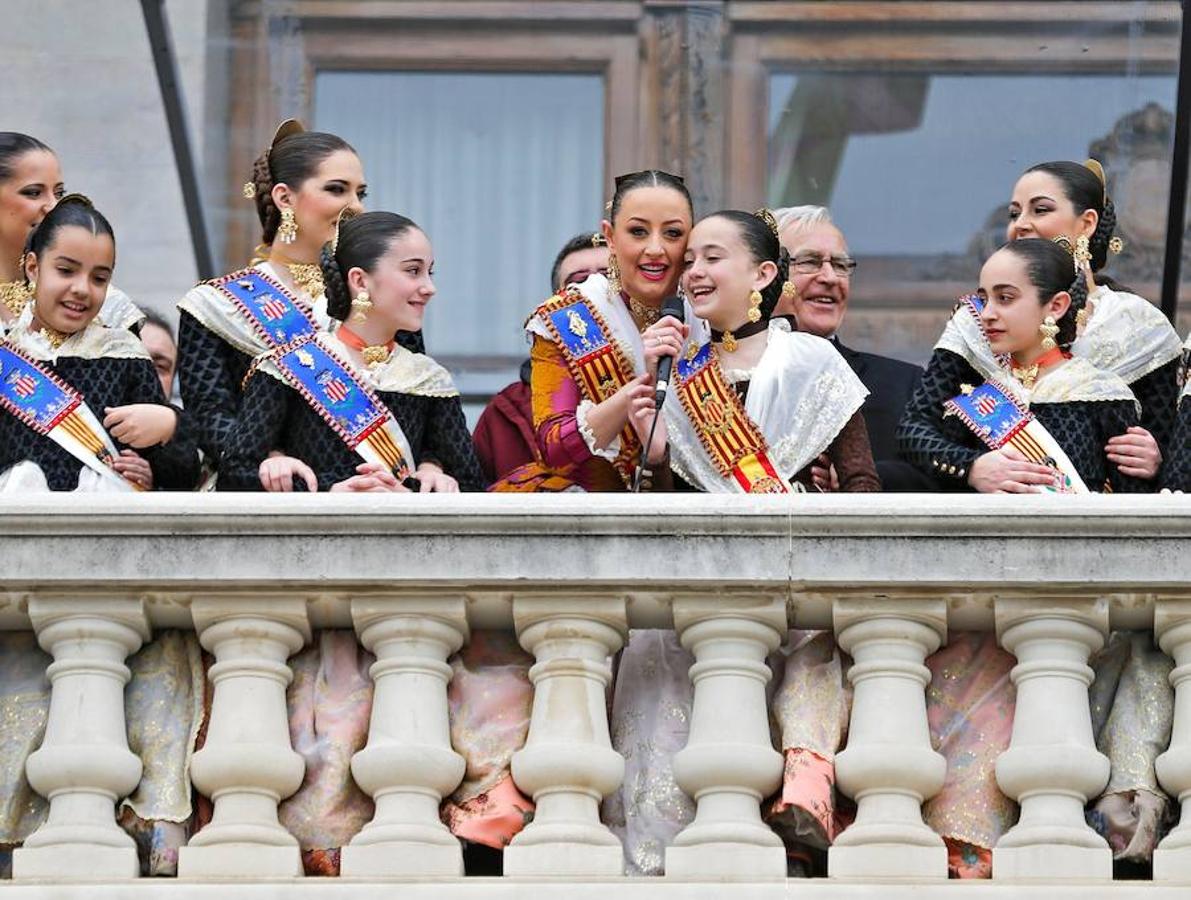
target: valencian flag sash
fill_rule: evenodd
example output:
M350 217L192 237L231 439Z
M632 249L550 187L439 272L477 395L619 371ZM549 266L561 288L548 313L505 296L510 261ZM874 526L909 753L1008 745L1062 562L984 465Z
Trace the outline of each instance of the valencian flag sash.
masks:
M988 381L975 388L964 384L961 394L945 402L945 413L955 415L991 449L996 450L1008 445L1018 450L1029 460L1055 468L1063 477L1063 483L1056 490L1061 493L1089 493L1088 489L1068 456L1040 422L1005 388L993 381Z
M767 442L760 430L748 415L735 389L726 382L716 361L711 343L706 343L691 355L677 360L677 392L688 417L695 427L705 451L722 476L734 478L745 493L790 493L792 489L788 482L779 474L769 458Z
M610 397L634 377L633 371L603 318L580 291L573 289L554 295L535 313L545 322L556 343L562 351L572 375L589 401L597 404ZM620 435L621 450L613 464L626 484L630 483L640 441L631 426L627 425Z
M407 439L390 411L346 364L318 342L313 333L292 344L278 349L270 357L287 381L352 450L368 462L380 463L402 480L412 475Z
M52 440L111 484L123 490L140 491L140 487L126 480L111 467L118 453L109 435L85 402L81 394L55 374L9 345L0 345L0 405L34 431Z
M303 310L282 285L257 270L246 269L209 282L234 304L269 348L281 347L317 332L316 324L309 314Z

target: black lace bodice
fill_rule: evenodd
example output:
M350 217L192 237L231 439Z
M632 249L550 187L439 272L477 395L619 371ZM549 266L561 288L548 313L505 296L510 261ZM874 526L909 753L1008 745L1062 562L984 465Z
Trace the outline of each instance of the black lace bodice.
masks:
M1163 470L1163 486L1172 490L1191 492L1191 397L1183 397L1178 406L1173 435L1168 446L1169 455Z
M55 363L42 363L79 392L98 420L102 422L107 407L138 403L154 403L166 405L160 382L149 359L111 358L87 359L76 357L62 357ZM76 488L83 464L52 440L35 432L8 412L0 410L0 472L26 459L34 462L44 471L50 490L69 491ZM192 444L176 437L169 445L136 450L149 463L153 473L155 487L160 490L190 490L198 479L198 459ZM116 441L117 450L123 450L125 446Z
M356 474L356 468L362 461L295 390L265 372L252 376L245 393L239 416L228 437L217 485L220 490L244 491L262 490L258 474L260 463L275 449L305 462L316 472L320 492ZM462 491L480 491L485 487L459 397L437 398L379 391L375 394L392 411L408 440L416 462L434 461L457 480ZM295 490L306 489L295 478Z
M960 392L962 384L978 385L984 380L965 359L947 350L937 349L932 356L922 380L907 406L898 430L899 449L903 457L949 489L962 490L967 488L967 479L973 462L987 451L987 447L956 417L943 418L944 402ZM1104 491L1106 483L1114 492L1149 492L1153 487L1147 482L1123 475L1107 459L1104 449L1107 440L1139 422L1136 410L1131 400L1114 401L1080 401L1032 404L1031 411L1067 454L1086 485L1093 491Z
M1177 358L1131 383L1130 387L1142 407L1140 425L1151 432L1166 457L1175 427L1174 415L1179 394L1178 373L1180 360Z
M178 367L180 392L194 438L212 464L218 465L229 433L239 412L242 391L241 386L252 360L201 324L187 312L182 311L179 318Z

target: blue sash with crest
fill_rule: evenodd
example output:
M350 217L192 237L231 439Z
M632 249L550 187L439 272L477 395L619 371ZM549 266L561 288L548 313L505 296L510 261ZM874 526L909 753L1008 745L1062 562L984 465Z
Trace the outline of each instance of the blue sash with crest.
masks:
M1088 489L1068 455L1030 411L1010 392L994 381L987 381L976 388L963 384L961 393L944 403L945 414L955 414L982 441L991 449L996 450L1008 445L1018 450L1026 459L1054 468L1059 476L1054 487L1048 489L1061 493L1087 493Z
M274 348L286 345L317 332L317 327L310 315L304 311L282 285L255 269L246 269L215 280L209 283L232 301L268 347Z
M118 453L115 446L97 418L85 403L81 394L55 374L9 345L0 345L0 406L37 433L52 440L89 468L123 490L141 490L117 473L110 465Z
M411 475L411 462L401 448L407 443L391 412L358 377L349 366L320 344L313 333L273 352L271 358L286 380L353 451L359 453L366 461L382 463L401 480Z

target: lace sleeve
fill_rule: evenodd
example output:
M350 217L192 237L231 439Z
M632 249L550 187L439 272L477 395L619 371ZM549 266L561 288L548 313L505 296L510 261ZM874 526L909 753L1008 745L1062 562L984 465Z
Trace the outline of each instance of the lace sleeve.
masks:
M248 382L238 415L227 432L223 459L220 465L216 486L219 491L262 491L263 487L260 481L259 468L272 449L280 446L291 400L299 396L276 378L258 372Z
M1179 392L1178 377L1179 359L1174 359L1152 372L1134 381L1130 386L1142 407L1140 425L1153 435L1165 457L1174 431L1174 421Z
M1173 490L1191 492L1191 395L1183 398L1179 403L1173 436L1169 445L1169 457L1163 469L1163 487Z
M193 420L195 437L203 451L213 463L218 464L228 435L236 420L240 402L240 380L249 360L183 310L179 320L179 386L184 405Z
M943 403L959 393L963 383L978 385L984 380L963 358L948 350L938 349L934 353L918 386L908 402L897 430L899 451L902 457L947 487L959 488L965 485L972 464L984 451L971 445L961 426L943 419Z
M197 448L184 425L182 412L166 403L160 382L151 362L146 359L127 360L129 367L129 378L125 403L151 403L169 407L177 418L177 426L171 440L164 444L136 451L150 464L155 490L189 491L195 487L199 479L200 465Z
M459 397L446 398L428 398L429 405L422 451L422 459L431 458L440 465L445 473L456 479L462 492L483 491L486 487Z
M841 492L877 492L882 489L873 459L866 426L862 414L858 411L850 419L828 449L828 454L836 470Z

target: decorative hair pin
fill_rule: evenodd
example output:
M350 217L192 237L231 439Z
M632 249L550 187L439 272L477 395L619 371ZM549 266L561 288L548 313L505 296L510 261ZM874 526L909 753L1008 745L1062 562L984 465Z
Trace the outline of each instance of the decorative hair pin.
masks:
M773 214L768 208L762 207L754 212L754 215L763 221L769 228L772 232L775 238L780 238L779 231L776 219Z
M349 207L345 206L340 212L336 219L334 233L331 242L331 252L333 256L337 252L340 238L340 229L343 222L354 217L357 214Z
M1084 161L1083 165L1095 175L1100 182L1104 191L1102 202L1107 203L1108 199L1106 177L1102 166L1100 162L1093 158L1089 158Z
M288 118L279 124L269 144L264 153L266 164L268 164L268 158L276 144L287 137L304 132L306 127L296 118ZM253 200L257 195L256 184L252 181L247 181L242 187L242 194L245 199ZM270 171L270 181L272 176Z

